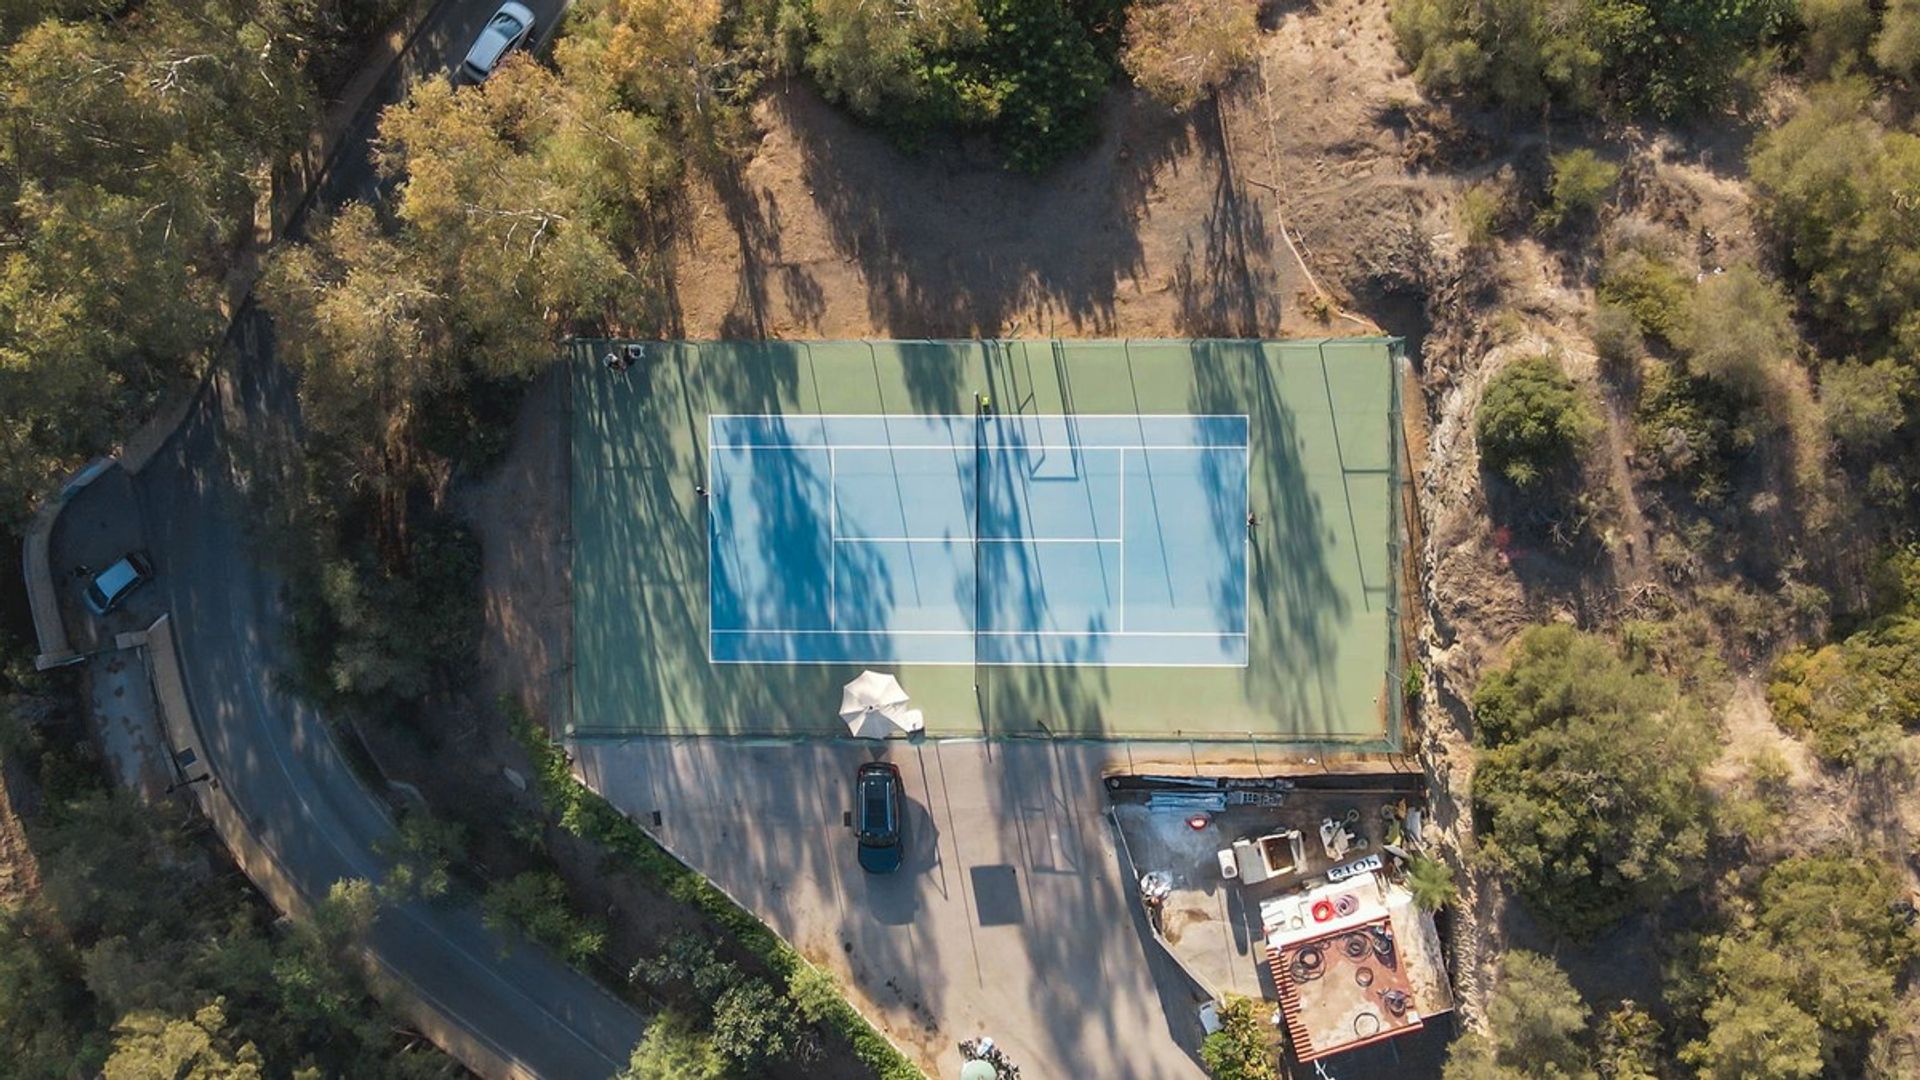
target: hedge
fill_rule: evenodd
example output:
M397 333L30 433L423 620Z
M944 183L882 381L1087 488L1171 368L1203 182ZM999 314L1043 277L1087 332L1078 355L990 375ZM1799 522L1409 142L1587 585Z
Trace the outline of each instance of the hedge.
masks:
M507 705L513 733L534 761L536 787L545 805L558 813L559 826L606 849L632 871L663 888L674 899L700 911L787 982L809 962L768 927L703 876L668 851L609 802L576 779L567 755L522 708ZM865 1019L851 1004L841 997L820 1021L847 1041L858 1058L882 1080L924 1080L923 1072Z

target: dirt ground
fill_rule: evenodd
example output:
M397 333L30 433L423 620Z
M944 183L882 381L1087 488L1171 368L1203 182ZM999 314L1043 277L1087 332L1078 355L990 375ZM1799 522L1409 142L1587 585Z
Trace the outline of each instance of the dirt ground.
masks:
M1283 219L1314 272L1343 300L1343 282L1365 271L1368 254L1424 209L1425 184L1400 166L1405 132L1382 120L1412 91L1393 56L1383 3L1350 0L1283 12L1263 41L1261 70L1239 81L1220 104L1174 116L1134 91L1115 90L1101 107L1097 142L1040 177L1009 174L981 146L941 140L910 156L797 83L775 86L758 106L759 144L736 174L696 181L671 258L671 298L659 332L669 337L1214 336L1302 336L1367 329L1360 320L1319 321L1306 311L1301 293L1313 289L1281 231Z

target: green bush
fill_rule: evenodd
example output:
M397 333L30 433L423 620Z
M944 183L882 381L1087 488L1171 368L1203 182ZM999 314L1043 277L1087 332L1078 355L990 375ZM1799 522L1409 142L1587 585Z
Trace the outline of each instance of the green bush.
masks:
M1799 350L1799 337L1793 325L1790 302L1780 289L1749 266L1737 265L1721 273L1708 276L1695 288L1687 319L1673 342L1685 351L1688 368L1693 374L1712 379L1753 400L1778 394Z
M1872 53L1875 62L1888 73L1911 80L1920 74L1920 0L1890 0L1883 15L1881 31L1873 42Z
M1742 70L1792 17L1793 0L1572 0L1558 4L1537 0L1393 0L1391 20L1400 52L1424 88L1434 93L1475 95L1518 108L1535 108L1553 101L1579 109L1609 107L1667 117L1713 108L1726 101Z
M615 1080L724 1080L728 1072L728 1060L715 1048L712 1038L679 1013L668 1011L657 1015L648 1023L645 1036L633 1052L629 1066Z
M1602 301L1595 309L1590 335L1597 355L1604 364L1616 371L1629 368L1646 354L1646 345L1641 327L1632 312L1623 306Z
M1685 326L1692 295L1692 281L1665 259L1628 247L1612 254L1603 262L1597 293L1600 302L1626 310L1645 336L1671 343Z
M1093 133L1093 111L1113 74L1113 58L1095 40L1102 28L1093 17L1103 5L1070 4L1065 0L928 0L919 6L927 18L903 19L892 6L823 0L812 7L814 45L807 52L807 65L827 94L911 143L936 128L983 131L993 135L1010 166L1036 172L1083 145Z
M1888 443L1904 424L1909 404L1916 393L1916 375L1914 369L1889 358L1869 364L1845 363L1831 365L1823 371L1820 381L1820 403L1829 432L1842 447L1857 453L1873 452Z
M1870 357L1892 352L1920 355L1920 228L1915 227L1915 192L1920 190L1920 135L1883 128L1867 111L1872 88L1862 81L1850 80L1815 89L1808 104L1791 119L1756 141L1749 161L1762 212L1791 265L1805 276L1814 310L1855 349Z
M484 922L497 931L516 929L575 964L584 964L600 955L606 944L606 930L596 922L582 919L575 915L564 885L557 876L547 872L529 871L490 886L483 900Z
M1458 891L1454 881L1452 868L1444 862L1416 853L1411 858L1407 871L1407 885L1417 905L1425 910L1433 911L1450 905L1456 900Z
M1899 973L1915 952L1914 936L1894 907L1906 892L1897 869L1863 851L1840 855L1791 857L1767 871L1750 903L1737 904L1730 926L1702 943L1705 996L1700 1016L1706 1033L1683 1048L1681 1057L1707 1077L1814 1077L1826 1061L1854 1058L1870 1033L1891 1015Z
M1687 376L1666 363L1649 363L1635 417L1637 455L1654 479L1677 484L1703 506L1721 506L1731 493L1733 470L1757 443L1758 433L1752 428L1748 410L1722 385Z
M791 985L796 972L811 965L771 930L706 879L658 845L649 835L604 799L574 778L567 755L517 703L503 698L500 708L508 715L512 732L533 760L535 784L545 806L567 830L604 848L617 865L661 887L672 899L695 909ZM830 1005L814 996L809 1006L824 1013L821 1022L849 1043L856 1057L882 1080L925 1080L920 1070L843 999Z
M1502 958L1500 974L1485 1008L1490 1035L1471 1034L1452 1045L1443 1074L1444 1080L1571 1080L1591 1076L1586 1038L1588 1007L1552 959L1530 951L1514 950Z
M1472 790L1477 814L1486 821L1482 849L1491 864L1509 875L1520 895L1546 920L1577 937L1594 934L1634 908L1658 903L1695 878L1705 852L1707 803L1698 776L1716 748L1702 710L1669 681L1623 659L1609 642L1561 624L1531 628L1519 638L1509 665L1486 676L1472 699L1479 761Z
M1492 181L1483 181L1469 186L1462 191L1456 209L1465 244L1471 250L1483 249L1496 238L1506 215L1505 197L1500 186Z
M1259 1014L1267 1007L1247 997L1231 995L1219 1010L1221 1029L1207 1036L1201 1047L1202 1060L1214 1080L1275 1080L1278 1074L1275 1066L1276 1054L1268 1040L1266 1025Z
M1920 724L1920 681L1912 673L1920 669L1920 619L1904 613L1885 618L1837 643L1793 650L1776 662L1767 693L1777 723L1805 738L1818 756L1837 764L1867 768L1899 763L1901 733Z
M1533 356L1509 364L1490 381L1476 415L1476 433L1482 457L1487 466L1523 490L1564 475L1585 450L1599 422L1577 388L1551 356Z
M1799 16L1807 31L1801 48L1808 68L1813 73L1826 73L1838 67L1850 66L1863 56L1874 33L1876 21L1871 0L1798 0Z
M1601 158L1591 149L1577 148L1551 156L1550 202L1540 218L1541 226L1551 229L1567 223L1589 220L1605 201L1619 179L1620 167Z

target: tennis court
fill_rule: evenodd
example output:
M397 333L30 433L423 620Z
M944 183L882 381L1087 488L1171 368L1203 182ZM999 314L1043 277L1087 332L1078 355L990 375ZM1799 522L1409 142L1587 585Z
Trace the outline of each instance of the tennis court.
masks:
M602 365L609 342L576 342L569 393L572 641L569 662L554 675L569 686L574 737L656 733L840 737L840 686L867 667L898 676L935 735L1244 739L1390 748L1398 738L1396 626L1398 342L1387 338L1310 341L907 341L662 343L628 371Z
M710 416L711 658L717 663L1243 666L1247 661L1246 591L1247 417L999 415L985 409L973 416Z

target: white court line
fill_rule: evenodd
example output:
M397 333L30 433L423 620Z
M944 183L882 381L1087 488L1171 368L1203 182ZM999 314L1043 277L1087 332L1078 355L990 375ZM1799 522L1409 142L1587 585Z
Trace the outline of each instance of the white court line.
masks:
M767 413L750 414L708 413L709 420L758 419L798 420L875 419L908 421L923 420L958 420L971 421L982 418L982 414L970 413L953 414L885 413ZM1250 414L1216 413L1197 414L1189 413L1011 413L995 412L985 417L998 420L1064 418L1077 419L1168 420L1191 419L1209 420L1250 419Z
M828 666L845 667L853 665L875 666L956 667L973 667L1148 668L1207 669L1244 670L1251 665L1246 661L1235 663L1203 662L1187 663L1165 662L1123 662L1092 660L1044 661L1038 660L903 660L896 656L850 656L843 659L817 660L786 657L713 660L713 665L808 666Z
M713 636L729 635L738 637L760 635L804 636L837 635L853 636L866 635L928 637L962 637L983 636L1009 637L1116 638L1213 638L1229 640L1244 638L1246 634L1227 631L1214 632L1170 631L1052 631L986 630L980 631L875 629L871 630L803 629L716 629L711 632Z
M1118 476L1118 525L1121 547L1120 558L1117 615L1120 630L1125 632L1126 590L1126 567L1125 538L1127 529L1125 509L1126 477L1125 463L1127 457L1123 452L1120 456L1120 466Z
M917 451L970 452L972 448L962 443L922 444L896 443L747 443L743 444L712 444L711 449L749 452L762 450L801 451ZM1144 444L1134 443L1112 444L1043 444L1015 443L986 447L989 452L996 450L1024 450L1069 452L1138 450L1160 452L1175 452L1249 450L1247 443L1192 444Z
M901 537L853 537L834 537L834 543L917 543L963 545L972 543L991 544L1122 544L1123 540L1116 538L1062 538L1040 537L1014 538L989 537L983 538Z
M828 446L830 475L828 495L829 509L829 533L830 545L838 542L837 523L837 470L835 448ZM837 559L832 557L832 551L830 546L829 569L829 577L830 625L837 626Z

